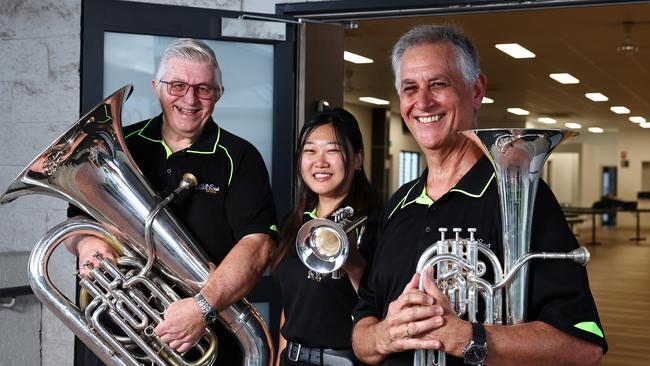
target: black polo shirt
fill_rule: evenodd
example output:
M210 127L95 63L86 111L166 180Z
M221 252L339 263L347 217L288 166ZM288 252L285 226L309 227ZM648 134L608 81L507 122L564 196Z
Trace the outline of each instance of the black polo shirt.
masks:
M475 237L488 244L499 259L503 258L499 202L496 181L492 165L484 156L451 190L434 202L426 193L427 170L418 179L401 187L394 195L384 211L380 225L377 248L373 261L364 275L359 291L360 301L354 312L355 322L367 316L384 319L388 310L388 305L398 297L415 272L417 262L424 250L440 239L439 227L448 228L447 239L453 235L451 229L457 227L463 228L462 237L469 237L466 229L472 227L477 229ZM585 268L570 261L556 261L535 260L529 263L528 320L540 320L576 337L598 344L606 351L607 347L594 301L590 291ZM530 252L568 252L579 246L569 228L559 205L550 189L544 182L539 181L533 216ZM386 359L384 365L413 365L413 351L394 354ZM448 355L448 365L462 365L463 361Z
M240 239L248 234L265 233L276 237L277 231L274 204L267 171L262 158L257 149L248 142L222 129L210 118L196 142L187 148L173 153L161 136L162 115L123 128L123 134L131 156L155 191L163 198L177 188L183 175L188 172L196 176L199 185L190 191L183 191L167 206L197 244L201 246L215 264L219 264ZM224 364L241 364L240 355L232 350L240 348L232 333L221 326L215 328L219 340L218 361ZM71 205L68 210L69 217L85 213ZM93 356L88 354L87 364L102 364Z
M330 275L317 282L307 278L309 269L300 261L295 246L290 247L276 269L276 277L281 289L285 320L281 330L282 336L286 339L309 347L337 349L351 349L351 334L352 324L351 313L358 300L357 294L347 276L337 279L332 279ZM362 256L369 261L373 254L376 241L373 237L377 230L380 211L376 210L368 215L362 240L359 249ZM310 212L305 212L303 224L316 217L315 209Z
M265 233L275 236L277 232L274 205L267 171L261 156L255 147L248 142L222 129L210 118L196 142L187 148L173 153L161 136L162 115L125 127L123 132L130 154L155 191L163 198L176 189L183 175L188 172L196 176L199 185L191 191L180 193L168 207L188 232L206 251L212 261L219 264L239 240L248 234ZM80 212L73 207L67 215L72 216Z

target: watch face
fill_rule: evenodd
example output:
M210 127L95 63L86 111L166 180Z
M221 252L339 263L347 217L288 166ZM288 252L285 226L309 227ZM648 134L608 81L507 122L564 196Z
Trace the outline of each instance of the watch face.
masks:
M217 320L218 314L215 310L208 312L205 316L205 320L207 324L211 324L215 322Z
M473 365L478 365L482 364L485 360L487 355L487 348L483 345L472 345L464 352L464 359L466 364Z

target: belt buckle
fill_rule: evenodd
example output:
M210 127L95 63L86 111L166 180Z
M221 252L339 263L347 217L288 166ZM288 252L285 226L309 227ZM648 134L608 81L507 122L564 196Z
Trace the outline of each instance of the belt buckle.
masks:
M297 362L299 359L302 346L298 343L295 343L291 342L290 345L288 352L287 359L292 362ZM294 346L298 345L297 346L297 347Z

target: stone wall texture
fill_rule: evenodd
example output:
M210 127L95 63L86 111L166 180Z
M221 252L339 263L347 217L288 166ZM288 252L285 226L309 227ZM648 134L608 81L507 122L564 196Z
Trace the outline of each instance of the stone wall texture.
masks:
M80 93L81 0L0 0L0 193L4 190L28 163L80 116ZM0 306L0 366L28 365L68 366L73 364L73 335L56 317L33 296L17 297L12 307ZM26 266L28 254L34 244L53 226L65 219L66 203L51 197L31 195L0 207L0 288L27 285ZM275 3L300 2L296 0L141 0L141 2L263 13L275 13ZM61 249L52 259L50 277L60 290L73 299L75 258ZM0 305L9 303L11 299L0 299Z

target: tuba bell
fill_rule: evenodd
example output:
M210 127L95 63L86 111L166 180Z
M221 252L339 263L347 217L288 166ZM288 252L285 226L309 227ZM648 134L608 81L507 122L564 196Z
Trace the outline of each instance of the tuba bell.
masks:
M309 269L308 278L318 282L328 275L335 279L342 278L341 268L346 261L349 254L350 246L348 234L366 221L367 216L362 217L355 220L349 220L355 215L352 207L346 206L334 212L334 221L321 218L315 218L304 224L299 230L296 237L296 248L300 261ZM358 246L363 235L363 226L356 237Z
M28 277L35 295L57 316L107 365L211 365L217 358L217 340L210 328L190 351L180 355L159 339L153 331L170 303L197 293L196 284L206 282L209 274L209 259L165 206L180 192L196 185L196 178L187 174L173 193L162 199L154 192L131 157L121 131L121 110L133 87L129 85L118 90L77 121L24 169L0 198L0 203L5 204L23 195L37 193L55 196L75 205L96 220L71 219L51 229L34 247L30 256ZM79 281L80 286L91 297L85 309L77 306L57 289L49 278L48 265L51 254L66 239L75 235L93 235L103 239L118 252L117 266L99 256L101 262ZM219 322L234 334L241 347L244 366L271 366L274 358L270 334L261 317L245 298L219 313Z
M474 238L476 228L467 228L470 238L461 238L462 228L453 228L454 237L446 239L447 228L439 228L441 238L422 253L415 270L422 275L426 268L432 267L436 284L448 298L453 308L460 317L466 316L470 322L478 322L479 301L483 302L485 311L483 317L485 324L519 324L526 320L527 303L528 261L535 259L558 260L571 260L580 265L586 265L591 257L587 248L578 248L568 253L530 253L530 233L534 203L540 173L545 162L555 147L578 133L556 129L475 129L461 132L485 153L493 165L498 188L502 224L503 266L489 246ZM415 350L414 366L435 365L442 366L446 365L445 353L436 351ZM494 284L481 277L487 272L488 263L494 272ZM424 290L424 280L420 277L419 290ZM502 307L505 290L505 312Z

